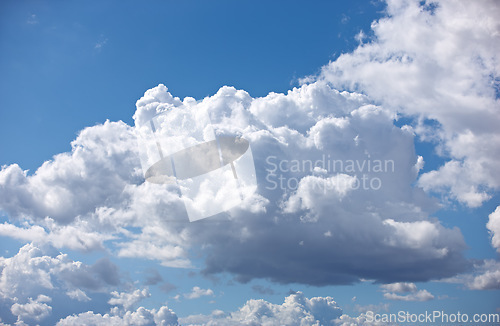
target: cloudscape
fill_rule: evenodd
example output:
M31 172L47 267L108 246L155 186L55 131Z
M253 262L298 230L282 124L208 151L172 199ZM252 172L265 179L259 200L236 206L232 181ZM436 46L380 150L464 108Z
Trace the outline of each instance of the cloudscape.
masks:
M25 325L357 325L452 324L497 325L500 321L500 56L500 4L495 1L435 1L391 0L342 4L202 2L137 4L129 1L83 4L21 1L2 3L0 42L2 78L0 162L0 324Z

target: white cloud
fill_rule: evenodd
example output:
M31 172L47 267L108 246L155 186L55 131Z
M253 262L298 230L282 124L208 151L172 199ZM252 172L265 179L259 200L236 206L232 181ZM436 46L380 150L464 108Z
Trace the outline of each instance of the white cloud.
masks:
M85 292L80 289L73 289L75 290L68 291L66 294L72 299L83 302L90 301L91 299L87 296Z
M139 182L140 176L137 171L138 159L136 155L135 138L131 128L122 122L109 122L82 130L76 140L72 142L72 152L59 154L50 161L46 161L33 175L29 175L16 164L2 167L0 171L0 206L8 214L11 219L20 219L27 217L36 221L43 220L47 215L58 223L67 224L80 217L89 218L89 214L95 213L97 208L106 207L104 203L111 203L122 200L121 195L125 185Z
M98 42L95 44L94 49L98 51L100 51L107 43L107 41L109 40L102 35L101 36Z
M31 14L27 20L27 24L31 25L35 25L39 23L38 18L36 14Z
M114 311L104 314L95 313L91 311L67 317L60 320L57 324L59 326L91 325L102 326L110 325L117 326L128 325L147 326L151 325L166 326L174 326L178 325L176 314L166 306L162 306L158 311L154 309L150 310L140 306L136 311L126 311L125 313L119 314Z
M184 294L184 297L188 299L195 299L199 298L203 296L214 296L214 294L213 290L209 289L203 289L197 286L193 287L191 292L189 293Z
M118 256L154 260L171 267L192 267L189 255L191 248L200 248L206 258L205 273L231 272L241 281L262 277L281 282L298 282L319 284L347 284L363 278L389 282L396 280L418 281L451 276L468 266L462 255L465 245L458 229L446 229L429 216L437 204L420 189L412 186L418 176L415 167L419 160L413 148L414 134L407 129L394 126L392 112L382 107L367 104L365 96L355 93L339 92L320 81L290 91L286 94L273 94L253 100L246 92L223 86L215 95L198 102L186 97L183 102L171 95L163 85L151 89L137 102L136 121L144 121L158 112L181 105L208 110L216 133L241 135L251 143L260 191L250 205L244 205L212 219L212 223L188 223L183 203L176 188L144 182L137 154L134 130L121 122L110 122L84 129L73 143L72 152L57 155L30 176L16 165L4 166L0 172L0 205L14 223L4 223L0 228L4 235L85 251L103 249L106 241L113 245ZM292 170L284 163L298 162L298 171ZM275 110L275 106L291 110ZM366 262L361 268L358 261Z
M28 298L28 302L24 304L14 303L11 308L11 311L14 316L17 316L18 323L29 321L40 321L44 319L49 316L52 311L52 307L46 304L46 302L50 302L51 298L47 296L43 295L39 295L35 300Z
M227 314L221 311L215 311L210 315L197 315L180 318L180 324L217 325L303 325L335 325L335 320L342 315L342 310L331 297L319 297L307 298L300 292L289 295L281 305L273 304L263 300L249 300L241 307L237 311Z
M100 250L104 250L103 241L114 239L114 236L104 233L97 232L93 230L88 221L77 219L73 225L60 225L56 223L52 219L47 217L39 223L45 227L38 225L31 225L27 222L23 228L6 222L0 225L0 235L7 236L20 240L30 242L39 245L50 244L57 248L65 248L84 251Z
M500 252L500 206L497 206L497 207L494 212L492 212L489 216L489 221L488 221L486 226L490 232L491 236L492 236L491 241L493 247L497 249L498 252Z
M492 260L486 260L483 265L476 266L476 271L475 275L469 275L466 279L466 284L470 289L477 290L483 290L500 289L500 262Z
M404 301L428 301L434 299L434 295L433 295L429 292L426 290L421 290L405 295L400 295L393 293L384 293L384 297L387 299L393 300Z
M123 292L120 293L116 291L111 292L112 298L108 302L109 304L114 305L118 305L123 306L124 309L128 310L137 303L143 299L150 296L149 290L145 288L141 290L137 289L132 292L133 293Z
M17 254L9 258L0 257L0 309L8 311L11 306L13 315L28 317L29 309L40 314L41 319L51 308L45 303L48 296L54 298L54 309L59 309L58 302L67 300L66 296L61 297L60 293L66 293L72 300L85 301L91 300L83 290L94 291L103 291L110 287L119 285L119 277L116 271L116 266L104 258L91 265L86 265L68 258L66 254L47 255L39 248L30 243L21 248Z
M414 132L424 140L433 141L439 145L441 154L448 162L436 170L423 174L418 183L427 191L440 192L446 197L455 199L471 207L477 207L490 197L491 192L500 189L500 169L497 163L500 157L497 149L500 143L500 134L497 127L500 123L498 112L500 33L500 24L497 18L500 14L500 7L497 1L433 1L435 8L431 10L425 3L415 0L387 0L387 16L371 24L374 35L373 40L360 45L354 52L344 54L324 67L318 79L328 81L336 88L358 90L387 108L407 116L416 117Z
M428 301L434 299L434 295L426 290L418 290L416 285L414 283L402 282L396 282L398 283L384 284L380 286L384 291L384 298L392 300L405 301ZM402 295L396 293L404 293Z
M388 292L405 293L410 292L414 292L418 289L414 283L400 282L396 282L398 283L385 284L381 285L381 288Z

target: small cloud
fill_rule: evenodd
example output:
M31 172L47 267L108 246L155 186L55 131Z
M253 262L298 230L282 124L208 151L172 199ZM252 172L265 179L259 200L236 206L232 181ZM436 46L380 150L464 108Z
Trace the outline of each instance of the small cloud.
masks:
M32 25L38 24L38 18L36 14L31 14L27 20L27 24Z
M414 283L398 282L396 283L380 285L384 292L384 296L386 299L402 301L428 301L434 299L434 295L426 290L418 290L416 285ZM407 293L406 295L396 294L398 293Z
M188 299L195 299L199 298L203 296L214 296L214 294L213 290L209 289L203 289L197 286L195 286L190 293L188 293L184 294L184 297Z
M343 24L347 24L349 22L350 18L348 15L344 14L342 14L341 23Z
M364 39L367 37L365 33L361 30L355 37L355 41L356 40L361 44L362 44Z
M420 290L416 292L408 294L409 295L399 295L395 293L384 293L384 297L387 299L393 300L404 301L428 301L434 299L434 295L433 295L429 292L426 290Z
M30 301L25 304L14 303L11 308L12 314L18 317L18 324L23 325L27 325L23 322L25 319L39 321L49 316L52 311L52 307L45 303L51 302L51 298L47 296L43 295L39 295L34 301L32 298L27 299Z
M418 289L414 283L400 282L396 282L398 283L394 283L381 285L381 288L385 291L389 292L404 293L414 292Z
M102 34L98 42L95 44L94 49L97 49L95 50L100 51L106 44L108 40L108 38L105 38Z
M85 292L79 289L76 289L72 291L69 291L66 293L71 299L76 300L82 302L86 302L91 300L86 294Z
M123 306L127 310L140 301L145 298L150 297L150 292L146 288L141 290L137 289L131 293L123 292L120 293L116 291L111 292L112 298L108 302L109 304L119 306Z

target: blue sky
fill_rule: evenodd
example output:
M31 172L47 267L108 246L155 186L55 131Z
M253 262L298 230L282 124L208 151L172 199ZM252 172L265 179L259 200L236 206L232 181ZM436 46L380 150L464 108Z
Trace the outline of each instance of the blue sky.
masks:
M133 1L117 4L113 1L88 4L69 2L54 4L42 1L6 2L2 3L2 81L2 108L16 106L16 110L2 110L2 159L4 163L18 163L33 170L53 155L68 150L68 144L79 130L106 120L121 120L131 124L135 101L149 88L164 83L179 98L189 96L200 99L213 94L224 84L247 90L253 96L264 96L271 92L285 92L297 83L297 79L317 72L320 67L343 52L353 49L358 44L354 37L361 29L368 30L371 22L380 15L383 5L360 1L348 5L322 1L307 5L300 2L283 3L236 3L232 1L200 2L156 1L142 7ZM24 119L26 128L38 137L26 134L8 121ZM29 146L32 155L26 156L16 149L20 146ZM28 84L32 86L28 97L24 90ZM6 140L11 137L17 138L16 145ZM19 105L18 98L24 98L23 104Z
M0 246L0 322L15 324L69 325L81 323L166 324L293 324L369 324L367 312L388 313L433 311L500 314L500 191L500 151L498 82L499 78L500 25L495 21L500 8L494 1L475 3L393 0L389 1L287 1L207 1L93 2L5 1L0 4ZM207 112L217 133L241 135L250 142L256 173L257 191L243 196L243 204L215 217L188 223L179 190L145 181L136 139L143 122L167 109L180 113L179 108ZM381 179L381 189L354 190L342 185L362 176L362 171L277 171L282 177L297 180L297 188L269 189L269 155L286 162L319 159L325 154L339 160L394 160L396 171L369 172L368 177ZM333 182L335 187L317 193L315 182Z

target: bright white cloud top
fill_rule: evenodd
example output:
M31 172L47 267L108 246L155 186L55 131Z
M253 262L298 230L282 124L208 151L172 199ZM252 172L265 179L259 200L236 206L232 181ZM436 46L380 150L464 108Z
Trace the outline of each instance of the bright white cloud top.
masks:
M459 228L448 226L434 216L439 207L453 202L473 208L480 207L497 194L500 186L500 106L499 97L500 63L500 6L494 1L438 1L432 4L389 0L386 17L372 24L372 39L340 57L324 66L318 75L305 78L302 84L285 94L274 93L255 99L243 90L224 86L215 94L198 101L190 97L179 99L162 84L148 90L136 103L135 122L140 126L165 109L206 112L216 133L241 136L250 143L258 190L242 191L243 201L226 212L191 224L179 188L144 181L137 141L137 129L122 122L107 122L83 129L71 144L72 151L56 155L30 175L15 163L0 170L0 208L9 218L0 225L0 235L27 243L11 258L0 258L0 303L20 324L44 321L53 311L52 301L64 299L87 305L95 295L105 293L109 311L99 313L83 310L59 320L59 325L101 324L166 325L189 324L224 325L254 324L263 325L308 325L367 324L365 313L356 318L344 314L332 297L306 297L300 292L289 295L281 305L261 300L250 300L234 313L216 310L210 315L193 315L180 318L164 304L152 310L138 305L152 295L147 288L136 285L117 290L124 278L116 265L104 258L91 265L82 264L53 249L92 253L104 251L122 258L150 261L169 268L199 268L207 278L227 273L240 283L262 278L278 284L328 285L353 284L368 280L380 283L383 295L387 300L423 302L437 298L432 292L413 283L447 279L477 290L500 288L499 260L472 261L465 256L467 245ZM426 158L415 154L416 139L434 144L445 163L433 170L420 173ZM493 247L500 251L500 206L489 215L488 227ZM197 285L182 298L216 297L219 292ZM408 119L408 124L397 123L398 119ZM203 117L193 123L207 124Z

